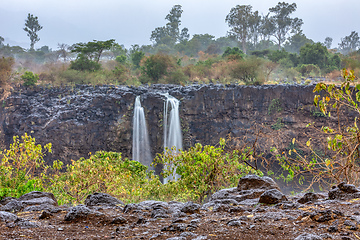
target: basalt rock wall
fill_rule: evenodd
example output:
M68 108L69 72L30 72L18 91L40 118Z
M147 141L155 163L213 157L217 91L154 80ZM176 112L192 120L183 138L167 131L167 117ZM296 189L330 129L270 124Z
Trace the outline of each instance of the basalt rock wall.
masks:
M187 86L153 85L149 87L101 86L81 86L57 88L36 87L32 89L28 88L16 88L0 105L1 140L4 148L12 142L12 136L27 133L36 138L37 143L44 144L51 142L53 146L53 153L45 158L49 162L58 158L68 164L71 159L76 160L88 156L89 152L101 150L122 152L124 156L131 157L132 145L132 127L133 107L136 96L141 95L141 103L145 110L153 156L163 150L163 132L164 96L166 92L180 100L180 114L183 134L184 148L188 148L198 142L205 144L217 144L220 137L246 137L247 141L253 141L256 137L256 126L262 127L267 134L277 135L282 134L277 143L284 146L289 143L292 138L297 137L307 131L305 127L307 123L316 121L320 124L330 120L323 117L313 105L313 86L268 85L259 87L232 85L195 85ZM265 138L263 144L270 144Z

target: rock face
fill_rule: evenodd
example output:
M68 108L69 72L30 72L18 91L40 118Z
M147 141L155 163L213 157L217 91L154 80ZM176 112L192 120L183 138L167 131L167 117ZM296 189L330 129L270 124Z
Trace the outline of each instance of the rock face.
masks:
M258 87L233 85L194 85L188 86L152 85L151 87L101 86L82 86L55 88L38 87L33 89L16 88L8 98L4 100L0 108L0 143L6 147L10 144L14 135L22 135L26 132L36 138L39 144L53 143L53 153L45 157L47 162L58 159L70 164L71 159L76 160L82 157L87 157L89 152L94 152L100 150L122 152L125 157L131 157L132 147L132 127L133 107L136 96L141 96L141 103L144 108L149 131L150 141L153 156L163 150L163 131L164 93L168 93L180 100L180 115L183 134L184 148L191 146L198 142L205 144L217 144L220 137L225 137L229 134L233 137L245 137L250 141L256 138L254 128L257 124L263 124L268 126L268 131L272 132L271 126L280 121L283 135L277 143L281 146L287 147L292 138L301 138L301 134L306 130L306 123L314 122L313 91L313 86L308 86L270 85ZM259 141L265 146L269 141Z

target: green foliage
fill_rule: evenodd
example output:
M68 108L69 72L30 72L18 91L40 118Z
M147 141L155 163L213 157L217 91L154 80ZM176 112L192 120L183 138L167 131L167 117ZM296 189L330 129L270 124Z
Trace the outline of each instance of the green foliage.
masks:
M262 175L261 171L255 170L247 164L250 160L254 153L251 149L246 148L241 151L236 150L227 154L224 150L225 146L225 140L220 138L220 147L208 146L210 145L203 146L199 143L185 151L180 150L180 154L171 154L174 149L169 149L168 153L158 154L155 161L164 165L165 166L162 174L165 177L172 176L174 179L174 172L182 177L176 181L170 180L168 184L170 184L178 189L182 193L187 193L187 197L195 200L201 202L212 193L222 188L227 187L236 186L240 177L250 173L254 173Z
M56 195L60 202L75 204L82 203L88 195L97 192L105 192L115 196L126 203L131 202L136 202L142 199L149 199L158 198L156 188L161 184L157 176L154 176L152 172L147 172L147 167L136 161L132 161L122 158L121 153L100 151L90 155L89 159L82 158L67 165L66 172L57 174L52 177L49 190Z
M268 110L268 115L271 115L277 112L281 112L283 110L282 103L280 99L276 98L277 99L272 99L269 105Z
M320 76L321 72L320 68L316 65L312 64L301 64L296 68L301 74L301 75L306 77L310 76L314 77L316 76Z
M102 54L105 50L110 50L115 44L116 46L114 38L106 41L99 41L95 40L91 42L85 43L78 43L73 46L72 52L78 53L80 56L92 61L98 63Z
M136 69L140 67L140 63L143 58L144 58L145 54L145 53L137 49L134 49L131 53L130 58L131 56L131 60L135 68Z
M101 67L101 66L98 62L91 60L84 55L83 54L79 54L76 60L72 61L71 60L70 69L74 70L83 71L96 71L100 69Z
M311 138L307 141L304 147L311 153L307 156L302 152L295 148L290 148L287 158L284 154L276 157L284 169L294 176L296 175L300 176L299 180L303 183L304 178L310 179L310 183L308 189L317 183L321 188L328 187L335 183L345 182L356 185L360 184L360 163L358 160L360 156L359 148L360 142L359 138L360 132L358 125L360 110L358 103L360 100L360 84L357 84L353 87L350 86L355 83L356 78L353 71L349 71L345 69L342 72L344 80L340 86L333 84L319 83L314 87L314 92L322 92L322 95L315 95L314 100L314 105L319 108L322 114L330 117L334 112L337 117L338 122L337 126L330 126L322 125L321 130L325 136L326 146L329 151L327 155L323 152L313 147L319 145L317 141ZM345 123L341 121L340 117L343 111L351 111L357 116L353 119L353 123L347 122ZM295 146L295 138L291 143ZM307 127L313 126L309 123Z
M120 55L118 56L117 56L115 60L119 63L121 64L125 64L127 59L128 58L124 55Z
M23 81L24 86L34 86L37 82L38 79L39 81L39 76L36 74L31 73L33 72L27 71L21 76L21 78Z
M237 47L232 47L234 48L228 47L227 47L222 56L223 58L227 57L227 58L235 60L236 59L240 59L244 58L244 54L242 50L241 50Z
M147 75L151 80L152 83L157 83L161 77L168 74L170 68L174 68L176 64L171 56L162 54L155 54L157 55L152 55L145 60L142 69L143 74Z
M265 81L264 77L260 75L261 70L260 68L262 63L261 59L254 57L252 57L245 60L237 62L232 68L230 73L233 78L243 81L245 84L250 85L260 85Z
M271 128L274 130L279 130L283 128L284 127L284 123L282 123L282 118L278 117L280 118L277 118L277 120L275 124L271 125Z
M35 145L35 139L25 133L20 140L18 136L13 136L13 143L6 149L0 152L1 157L0 172L0 199L7 196L18 197L28 192L36 190L44 190L44 179L48 166L45 165L43 158L46 152L51 153L51 143L47 144L43 147L39 144Z

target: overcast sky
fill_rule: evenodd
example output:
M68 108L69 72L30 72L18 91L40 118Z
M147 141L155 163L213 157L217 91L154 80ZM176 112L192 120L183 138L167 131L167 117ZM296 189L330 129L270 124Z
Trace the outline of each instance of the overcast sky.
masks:
M134 44L151 44L150 39L151 32L157 27L166 25L165 17L173 6L179 3L184 11L181 18L182 23L180 28L187 27L191 35L209 33L217 38L226 35L229 28L225 22L225 17L235 5L251 5L256 10L265 15L270 7L274 7L280 1L276 0L182 0L175 1L171 0L45 0L3 0L0 5L0 36L5 37L5 43L29 48L30 41L23 29L28 12L38 17L40 25L44 28L38 33L40 40L35 46L36 49L46 45L56 51L58 43L65 43L70 45L79 42L86 42L94 40L102 40L115 39L117 43L123 44L128 48ZM296 2L298 10L291 16L301 18L304 22L302 29L305 35L316 42L323 42L326 37L333 37L333 47L336 47L342 38L350 34L352 30L360 33L360 0L302 0L300 1L287 1L291 3Z

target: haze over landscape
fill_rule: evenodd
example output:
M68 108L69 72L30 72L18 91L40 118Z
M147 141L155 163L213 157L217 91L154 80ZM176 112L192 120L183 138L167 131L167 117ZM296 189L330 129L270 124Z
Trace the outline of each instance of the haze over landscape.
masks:
M23 28L28 13L33 14L39 18L39 23L44 27L39 33L40 41L36 44L37 48L46 45L55 50L58 43L73 44L79 42L86 42L96 40L116 39L119 44L123 44L128 48L134 44L144 45L151 44L150 39L151 32L157 27L162 26L167 22L164 18L174 4L182 5L183 12L181 20L181 27L187 27L190 34L211 34L217 38L226 35L229 28L224 19L231 9L237 5L252 5L254 11L258 10L260 14L265 15L270 7L274 6L280 1L276 0L262 1L258 0L238 1L232 0L218 1L214 0L198 1L187 0L171 1L164 0L148 1L139 0L127 1L106 0L102 1L84 0L71 1L37 0L33 1L21 0L3 1L0 7L0 36L4 37L5 44L16 45L29 48L29 40ZM360 31L359 26L360 17L358 13L360 9L360 2L356 0L319 0L315 1L307 0L291 1L297 3L297 9L293 16L303 19L304 23L302 27L304 35L316 42L323 42L326 37L334 38L332 47L336 47L342 38L348 35L353 31Z

